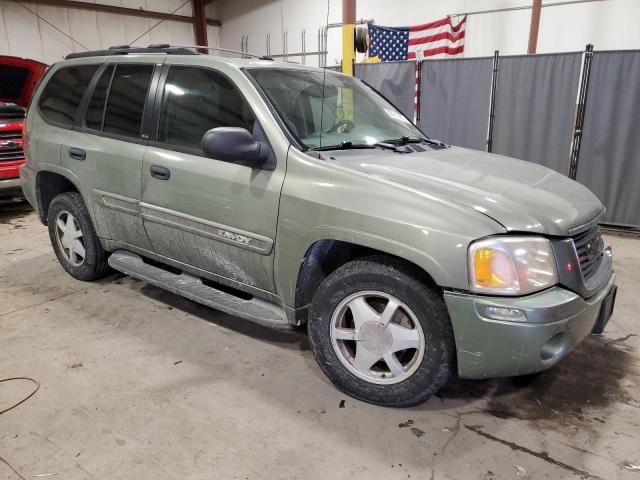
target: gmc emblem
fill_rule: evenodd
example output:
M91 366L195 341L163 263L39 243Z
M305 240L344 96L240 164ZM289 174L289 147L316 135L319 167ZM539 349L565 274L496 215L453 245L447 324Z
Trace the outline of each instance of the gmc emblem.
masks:
M586 246L586 253L588 261L592 261L596 259L604 249L604 242L601 236L598 234L593 238L589 240Z

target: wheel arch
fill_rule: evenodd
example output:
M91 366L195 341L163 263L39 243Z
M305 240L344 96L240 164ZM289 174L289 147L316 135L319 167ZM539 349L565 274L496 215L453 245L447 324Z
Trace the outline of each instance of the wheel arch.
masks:
M359 241L355 242L336 238L322 238L315 241L309 245L297 265L295 286L293 292L289 292L293 307L295 324L302 324L306 322L310 304L320 284L332 273L344 264L359 258L374 256L381 256L394 262L423 282L441 291L441 285L433 274L434 271L439 273L441 268L437 263L429 261L429 257L407 246L399 248L397 243L386 247L378 242Z
M61 193L70 192L75 192L83 196L75 180L61 173L48 170L41 170L36 175L36 195L38 206L38 212L40 221L46 225L49 206L54 198Z

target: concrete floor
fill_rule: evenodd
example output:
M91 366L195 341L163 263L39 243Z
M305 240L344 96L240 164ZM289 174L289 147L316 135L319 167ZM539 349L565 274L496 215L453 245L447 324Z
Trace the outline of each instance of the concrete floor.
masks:
M77 282L64 273L51 251L47 231L24 205L0 210L0 377L30 376L42 382L39 392L26 403L0 417L0 455L19 467L30 479L49 473L53 479L303 479L558 479L563 478L640 479L640 240L609 236L606 240L613 245L620 289L615 314L604 336L589 338L556 368L534 377L485 381L451 380L439 395L420 407L404 410L379 408L353 400L332 387L315 364L304 332L280 333L244 322L126 277L115 276L93 284ZM0 410L30 391L31 385L25 382L0 383ZM0 479L18 478L0 462Z

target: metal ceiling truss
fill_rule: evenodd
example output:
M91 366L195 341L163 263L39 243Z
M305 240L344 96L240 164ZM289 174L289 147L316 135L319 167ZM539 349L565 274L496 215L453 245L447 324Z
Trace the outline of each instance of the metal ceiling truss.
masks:
M91 3L74 0L30 0L29 4L37 4L84 10L114 14L180 22L193 24L197 35L199 29L204 28L204 34L206 38L206 25L221 26L220 20L216 19L207 19L203 7L215 0L192 0L193 5L194 16L182 15L124 7L95 3ZM203 38L199 38L197 43L202 44L207 42L202 42Z

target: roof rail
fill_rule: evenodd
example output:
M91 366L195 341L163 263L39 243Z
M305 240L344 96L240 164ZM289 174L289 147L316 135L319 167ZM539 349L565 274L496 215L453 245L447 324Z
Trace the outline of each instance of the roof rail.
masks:
M256 58L264 60L269 60L273 61L273 57L259 55L241 51L230 49L217 47L213 47L197 45L171 45L172 49L173 48L198 49L212 51L218 51L238 54L242 56ZM149 47L156 46L154 45L149 45Z
M65 59L87 58L92 57L133 54L144 53L148 54L153 53L161 53L171 55L197 55L198 53L190 49L174 47L164 44L155 44L148 47L134 47L127 45L122 45L112 46L105 50L88 51L84 52L72 53L65 56Z
M250 57L265 60L273 60L273 58L266 56L262 56L236 50L217 47L212 47L196 45L174 45L163 43L151 44L146 47L140 47L128 45L118 45L112 46L105 50L101 50L73 53L67 55L64 59L86 58L90 57L133 54L144 53L162 53L170 55L197 55L200 53L196 50L218 51L238 54L244 57Z

